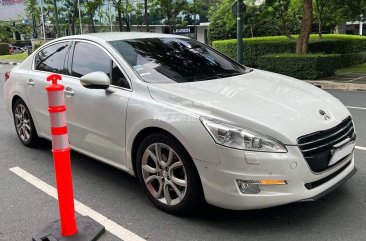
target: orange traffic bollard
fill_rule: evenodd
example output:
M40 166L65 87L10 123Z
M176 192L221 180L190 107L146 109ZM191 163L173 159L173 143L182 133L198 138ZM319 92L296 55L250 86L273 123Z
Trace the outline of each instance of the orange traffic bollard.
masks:
M56 179L61 225L61 234L64 236L71 236L77 233L76 220L75 216L71 169L70 154L70 150L67 130L66 111L64 96L64 86L57 83L62 77L56 74L48 76L47 81L52 81L52 85L46 87L48 94L48 98L51 128L52 142L52 151L53 155Z
M58 81L62 80L62 76L57 74L52 74L47 77L47 81L51 81L52 84L46 87L48 98L51 128L52 142L52 150L54 162L58 199L60 220L53 223L32 239L35 241L56 240L70 240L87 241L96 240L105 230L105 228L95 221L88 217L81 217L76 220L72 180L72 175L70 155L70 150L68 136L66 109L64 94L64 86L58 83ZM81 228L78 230L77 225Z

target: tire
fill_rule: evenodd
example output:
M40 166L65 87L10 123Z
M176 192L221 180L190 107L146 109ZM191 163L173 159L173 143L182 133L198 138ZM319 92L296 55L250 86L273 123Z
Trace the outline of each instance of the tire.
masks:
M34 124L32 117L28 108L24 101L21 99L17 99L19 100L16 100L13 106L13 117L15 129L19 139L25 146L30 147L34 147L38 145L40 141L35 127Z
M139 181L145 193L152 203L160 209L169 213L177 215L187 214L201 204L203 199L202 185L197 171L191 158L188 153L180 143L175 138L163 133L155 133L149 135L143 140L138 149L136 161L136 168ZM159 161L155 161L157 156L160 156ZM156 155L157 150L160 155Z

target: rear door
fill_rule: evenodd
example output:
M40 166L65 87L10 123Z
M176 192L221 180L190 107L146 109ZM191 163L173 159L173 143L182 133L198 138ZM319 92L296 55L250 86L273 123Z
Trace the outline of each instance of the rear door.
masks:
M50 127L48 109L47 93L45 87L49 84L45 78L52 73L56 73L64 75L68 73L66 61L66 57L70 49L70 41L62 41L50 45L41 49L35 56L33 66L33 70L28 73L26 81L26 93L28 102L27 104L30 109L37 128L38 135L49 137L50 135Z

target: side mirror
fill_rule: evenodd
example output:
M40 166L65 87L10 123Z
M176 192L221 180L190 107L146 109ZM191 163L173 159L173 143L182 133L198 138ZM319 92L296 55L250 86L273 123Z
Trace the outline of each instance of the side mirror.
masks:
M92 89L107 89L110 85L110 78L103 72L97 71L99 72L93 72L85 75L80 78L80 82L84 87Z

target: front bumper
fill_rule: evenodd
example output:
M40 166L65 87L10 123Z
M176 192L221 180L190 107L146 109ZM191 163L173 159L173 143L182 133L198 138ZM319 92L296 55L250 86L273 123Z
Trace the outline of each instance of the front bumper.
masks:
M337 188L344 183L349 179L357 172L357 168L353 167L355 168L349 173L341 180L337 183L328 189L318 194L317 195L306 199L300 200L298 201L301 202L315 201L319 199L320 199L328 194Z
M207 162L194 160L200 175L205 196L207 202L213 205L224 208L236 210L243 210L265 208L286 204L299 201L306 201L315 200L325 195L340 185L353 175L356 171L354 164L354 155L352 154L343 160L322 173L313 173L304 159L299 149L295 146L287 146L288 153L254 153L218 146L218 151L221 162L220 164L211 164ZM286 180L287 185L260 185L260 192L257 194L244 194L240 192L236 180L259 180L262 179L275 179ZM327 181L310 189L304 185L316 182L323 179ZM328 180L326 178L333 174L335 176Z

